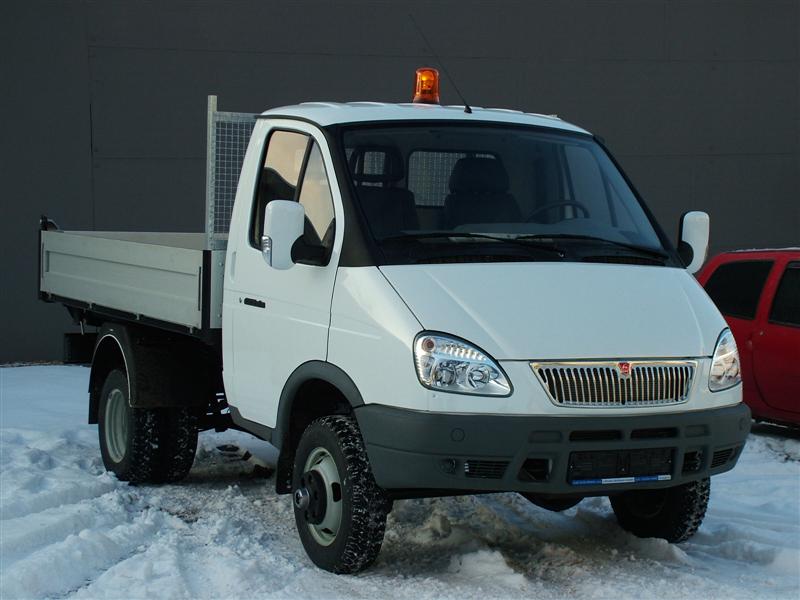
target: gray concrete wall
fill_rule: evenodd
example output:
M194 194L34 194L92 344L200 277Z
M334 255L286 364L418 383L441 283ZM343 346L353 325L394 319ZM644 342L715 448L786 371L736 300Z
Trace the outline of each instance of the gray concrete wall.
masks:
M483 2L459 0L435 2L118 2L4 2L0 8L0 38L2 45L2 186L0 224L4 257L0 279L0 362L59 359L62 332L70 328L65 309L36 301L37 271L36 227L39 213L47 213L64 228L194 231L202 229L206 94L218 94L221 110L252 111L307 100L409 101L414 68L434 63L407 15L413 12L471 103L558 114L603 136L667 230L675 232L679 215L689 209L707 210L712 216L712 250L800 244L800 1L756 1L644 0L540 2ZM446 81L442 90L445 104L459 101Z

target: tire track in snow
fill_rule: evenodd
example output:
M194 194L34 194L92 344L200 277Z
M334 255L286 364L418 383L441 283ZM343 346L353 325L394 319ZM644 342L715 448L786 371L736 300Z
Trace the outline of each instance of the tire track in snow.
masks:
M3 569L36 550L64 540L71 534L89 529L104 529L129 518L130 514L141 509L134 494L124 490L114 490L96 498L87 499L71 504L46 509L40 512L2 521L2 535L0 539L0 562Z
M45 546L13 564L14 578L4 577L0 589L0 596L11 598L43 597L60 595L79 588L142 546L150 542L159 529L169 525L169 520L164 513L148 509L133 518L131 522L118 525L105 532L94 529L86 529L76 534L72 534L62 541ZM53 577L51 573L57 573L59 577Z
M307 562L299 545L292 544L294 538L270 531L283 514L268 510L264 502L258 504L244 492L254 492L264 485L249 483L244 489L234 486L221 489L213 484L148 488L148 501L166 512L172 512L176 505L182 505L182 512L194 515L196 504L204 508L199 517L163 532L147 549L113 565L78 591L75 597L90 598L114 596L121 580L130 581L129 594L135 597L163 596L197 598L265 596L279 592ZM289 501L285 498L280 498L282 505Z
M83 443L75 432L65 431L51 437L37 432L16 431L10 434L5 429L0 439L0 453L4 458L5 467L0 475L0 519L9 520L40 512L63 505L100 497L120 485L114 477L104 472L95 441L91 444Z
M43 491L16 502L3 502L2 521L38 514L44 511L66 505L97 498L115 489L118 484L111 476L101 476L96 481L80 482L72 482L66 486L61 486L57 489Z

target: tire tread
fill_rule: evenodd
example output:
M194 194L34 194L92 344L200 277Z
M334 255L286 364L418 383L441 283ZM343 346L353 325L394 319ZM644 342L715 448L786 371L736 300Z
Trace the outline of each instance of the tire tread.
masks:
M116 369L109 372L104 383L99 401L99 440L104 463L107 469L114 472L118 479L135 484L175 482L184 478L192 467L197 445L197 432L196 420L187 408L129 408L129 445L121 461L117 464L111 459L105 447L104 422L105 402L110 389L117 388L122 390L128 402L127 376L122 370Z
M335 573L348 574L360 572L372 564L379 554L385 533L386 520L391 504L382 488L378 486L374 479L361 435L357 423L353 417L342 415L329 415L313 421L306 430L304 436L317 429L329 430L336 438L340 449L344 457L346 472L341 474L343 487L351 492L352 512L344 546L338 550L338 556L327 556L323 565L314 557L315 552L306 548L315 563ZM298 527L302 529L303 525L298 519ZM300 534L305 544L306 536Z
M673 543L685 542L696 533L703 521L710 497L710 478L700 480L666 489L666 497L660 510L654 516L646 518L634 514L623 495L611 498L611 504L620 526L636 536L646 538L661 538Z

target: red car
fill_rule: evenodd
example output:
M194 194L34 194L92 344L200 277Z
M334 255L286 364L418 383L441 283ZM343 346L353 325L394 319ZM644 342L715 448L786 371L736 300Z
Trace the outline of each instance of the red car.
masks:
M738 346L741 358L744 400L750 408L755 419L800 426L800 248L789 249L727 252L716 256L705 265L697 277L728 322Z

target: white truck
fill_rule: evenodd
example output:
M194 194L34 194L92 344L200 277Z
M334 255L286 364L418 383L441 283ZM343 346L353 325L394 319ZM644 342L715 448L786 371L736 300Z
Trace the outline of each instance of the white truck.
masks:
M514 491L547 510L565 510L588 496L608 496L620 526L638 536L683 542L697 530L709 501L709 477L734 468L750 429L750 412L742 403L738 353L725 321L693 276L707 254L708 216L690 212L682 218L676 250L614 159L595 136L556 117L505 110L440 105L425 98L410 104L308 102L251 115L219 112L210 100L207 232L195 234L61 231L45 217L40 232L40 298L66 305L84 335L67 339L73 356L91 343L89 423L98 423L103 464L122 481L176 482L191 469L200 429L236 427L277 447L276 490L292 496L298 533L312 562L338 574L358 572L377 558L393 499Z

